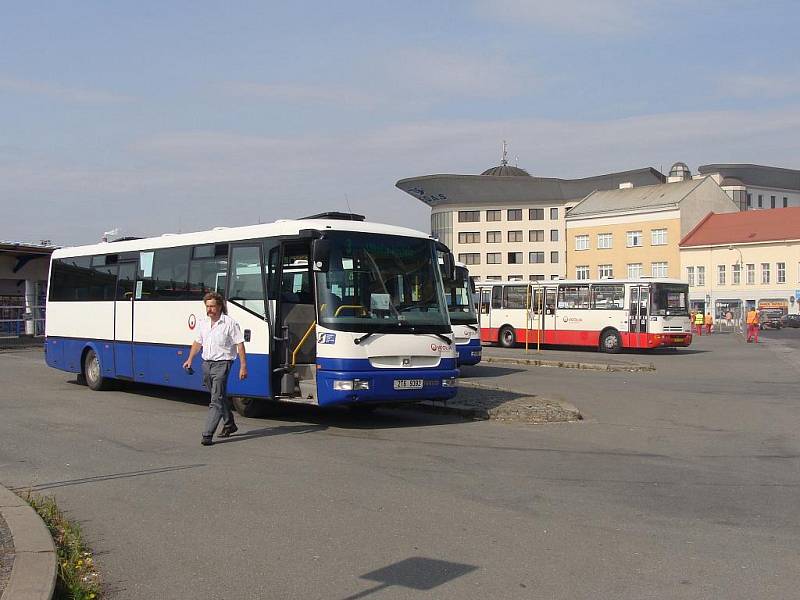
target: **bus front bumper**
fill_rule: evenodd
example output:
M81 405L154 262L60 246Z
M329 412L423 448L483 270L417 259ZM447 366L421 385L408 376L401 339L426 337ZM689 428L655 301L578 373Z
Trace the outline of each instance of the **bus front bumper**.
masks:
M688 347L692 341L692 333L671 333L669 334L652 334L651 338L653 342L652 347Z
M347 371L317 370L317 382L318 402L320 406L341 404L368 403L410 403L433 399L446 399L453 398L457 392L458 369L434 369L410 373L406 370L392 370Z

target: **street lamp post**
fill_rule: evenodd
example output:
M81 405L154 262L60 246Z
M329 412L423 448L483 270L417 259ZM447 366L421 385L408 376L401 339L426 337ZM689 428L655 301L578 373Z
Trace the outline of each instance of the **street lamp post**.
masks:
M743 260L743 256L741 250L737 247L733 245L729 245L727 249L738 252L739 258L737 263L738 267L739 281L739 285L742 286L741 281L743 273L742 267L744 266ZM745 300L740 292L740 313L739 318L742 334L744 334L744 325L745 305Z

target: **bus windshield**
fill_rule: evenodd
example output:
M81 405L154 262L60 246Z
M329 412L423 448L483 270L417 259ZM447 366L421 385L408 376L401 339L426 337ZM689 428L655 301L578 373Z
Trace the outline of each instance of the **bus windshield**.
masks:
M676 284L654 283L652 286L652 315L661 316L688 316L688 285L684 284Z
M441 276L434 242L428 239L378 234L331 232L325 235L331 242L331 252L328 272L315 274L320 325L344 331L410 333L449 333L451 328L442 292Z
M445 295L451 323L462 325L477 324L478 320L473 297L474 287L469 277L467 269L457 265L455 279L452 281L445 279L444 283Z

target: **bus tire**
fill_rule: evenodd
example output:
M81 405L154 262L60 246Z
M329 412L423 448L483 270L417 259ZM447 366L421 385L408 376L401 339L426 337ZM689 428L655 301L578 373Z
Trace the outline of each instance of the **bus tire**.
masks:
M500 345L505 348L511 348L515 346L516 342L516 336L513 327L509 326L503 326L499 332L498 340Z
M85 354L82 374L85 379L87 386L94 391L101 391L109 388L109 382L107 378L103 377L102 372L102 366L98 357L94 350L90 349Z
M621 337L617 331L613 329L608 329L601 332L600 343L600 351L608 353L620 353L622 346Z
M257 417L261 415L263 411L262 401L261 400L254 398L235 396L230 398L234 408L239 415L243 417Z

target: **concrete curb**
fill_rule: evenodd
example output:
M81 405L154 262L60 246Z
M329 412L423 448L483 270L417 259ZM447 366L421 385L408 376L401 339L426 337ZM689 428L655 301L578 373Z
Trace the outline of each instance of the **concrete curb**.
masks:
M0 484L0 513L10 528L14 547L14 561L9 582L0 600L51 600L55 589L57 568L56 549L50 532L34 509L21 498Z
M644 364L637 364L633 363L627 364L588 363L582 362L539 359L510 358L502 357L493 357L484 355L481 362L484 363L500 363L530 366L536 366L566 368L613 372L633 372L656 371L654 363Z

